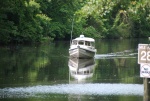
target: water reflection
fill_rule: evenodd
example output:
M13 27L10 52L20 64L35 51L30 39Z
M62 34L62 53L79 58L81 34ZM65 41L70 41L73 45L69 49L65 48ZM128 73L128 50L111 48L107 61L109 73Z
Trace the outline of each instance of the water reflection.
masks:
M149 83L143 83L143 79L139 77L139 73L140 69L137 63L137 48L139 41L123 40L101 40L96 42L97 54L94 60L68 60L68 54L69 42L57 42L49 44L45 44L37 46L20 46L15 50L7 49L9 48L0 47L0 100L7 101L15 100L16 101L43 101L41 100L50 101L75 101L79 100L84 101L140 101L149 101L148 95L150 95L148 88ZM74 69L70 69L70 66L74 66ZM141 40L140 43L144 43ZM92 61L88 63L87 61ZM78 78L80 75L80 79Z
M70 76L74 78L75 81L76 79L79 83L79 81L83 81L84 80L92 77L94 72L95 64L95 60L93 59L84 59L70 58L68 64L69 68L69 72Z

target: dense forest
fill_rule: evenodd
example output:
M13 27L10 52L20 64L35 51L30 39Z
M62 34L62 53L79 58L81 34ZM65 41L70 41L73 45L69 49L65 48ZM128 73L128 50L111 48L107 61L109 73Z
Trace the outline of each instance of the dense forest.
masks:
M150 36L150 2L147 0L0 0L0 43L20 42L18 43L27 42L40 42L45 39L48 38L56 40L70 40L70 35L72 28L73 24L73 37L79 36L82 33L87 36L91 36L95 38L139 38L146 37Z

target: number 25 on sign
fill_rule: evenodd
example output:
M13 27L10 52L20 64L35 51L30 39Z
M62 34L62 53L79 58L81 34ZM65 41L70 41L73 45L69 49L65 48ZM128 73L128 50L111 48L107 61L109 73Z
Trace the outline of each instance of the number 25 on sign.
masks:
M138 47L138 62L139 64L144 63L150 63L150 44L139 44Z

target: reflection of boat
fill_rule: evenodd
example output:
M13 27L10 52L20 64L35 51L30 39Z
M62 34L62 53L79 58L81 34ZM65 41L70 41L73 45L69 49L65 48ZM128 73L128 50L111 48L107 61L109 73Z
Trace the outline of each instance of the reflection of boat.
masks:
M68 64L69 66L70 73L71 77L72 77L78 80L89 78L91 78L93 75L95 64L95 63L94 59L81 59L73 58L71 59L70 59Z
M85 58L93 58L96 52L95 46L94 43L95 45L95 40L93 38L85 37L83 36L85 35L80 35L80 37L73 39L69 50L70 57Z

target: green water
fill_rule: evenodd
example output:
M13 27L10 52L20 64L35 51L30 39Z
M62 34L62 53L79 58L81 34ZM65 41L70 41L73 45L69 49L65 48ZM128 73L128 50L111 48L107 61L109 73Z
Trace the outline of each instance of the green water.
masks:
M144 91L143 78L140 78L140 66L137 62L137 52L138 52L137 48L139 43L148 43L148 39L135 39L133 40L127 39L123 40L96 40L97 53L95 57L92 61L93 61L90 68L90 73L83 76L85 78L79 79L70 73L72 72L70 68L68 53L69 46L69 42L61 41L44 43L44 44L19 45L1 46L0 49L0 100L3 101L79 101L139 101L144 101Z

